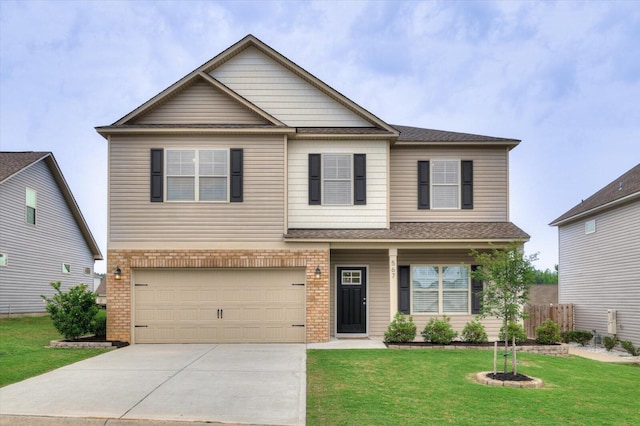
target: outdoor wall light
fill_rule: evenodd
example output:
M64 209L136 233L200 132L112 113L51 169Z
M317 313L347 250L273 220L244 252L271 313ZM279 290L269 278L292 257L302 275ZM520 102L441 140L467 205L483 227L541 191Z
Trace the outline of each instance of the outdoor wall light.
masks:
M120 280L121 278L122 271L121 270L119 267L118 265L114 271L114 277L116 280Z
M321 270L319 266L320 265L318 265L315 270L315 278L318 279L321 277Z

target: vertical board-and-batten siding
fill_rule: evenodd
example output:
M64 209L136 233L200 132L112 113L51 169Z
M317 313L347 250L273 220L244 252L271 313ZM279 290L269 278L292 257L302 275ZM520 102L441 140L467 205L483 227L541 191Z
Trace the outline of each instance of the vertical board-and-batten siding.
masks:
M289 126L308 127L373 127L370 123L328 96L305 80L266 55L254 47L249 47L216 68L210 72L212 76L263 110Z
M388 227L387 212L387 141L309 141L294 140L289 142L288 147L288 228L384 228ZM309 205L308 198L308 157L309 153L332 154L342 153L349 154L366 154L366 205L337 206L333 205Z
M640 201L637 200L559 227L559 303L573 303L575 308L575 328L582 330L596 329L598 333L607 335L607 309L617 309L618 331L619 339L633 341L636 345L640 345L640 317L637 312L640 305ZM595 219L595 233L585 234L585 222Z
M178 135L164 136L124 136L112 137L109 148L110 168L110 194L109 207L110 215L109 242L128 243L152 242L159 243L182 242L258 242L281 241L284 223L284 144L282 136L232 136ZM236 203L216 202L150 202L150 148L210 149L217 148L244 148L244 201Z
M0 252L8 255L8 267L0 267L0 314L42 312L46 309L40 294L53 295L54 291L49 283L53 281L62 281L62 290L83 283L92 288L94 263L93 256L48 166L44 161L40 161L4 182L0 186ZM36 226L27 224L25 220L25 193L27 186L37 192L36 209ZM71 274L62 274L62 262L71 264ZM90 275L84 275L84 268L90 268Z
M390 151L390 222L464 221L477 222L508 221L508 150L504 148L457 148L393 147ZM444 159L473 160L473 209L440 210L436 209L418 210L417 161L422 160L446 160Z
M131 124L254 124L258 125L267 124L267 121L202 79L197 79L194 83L183 89L135 120Z

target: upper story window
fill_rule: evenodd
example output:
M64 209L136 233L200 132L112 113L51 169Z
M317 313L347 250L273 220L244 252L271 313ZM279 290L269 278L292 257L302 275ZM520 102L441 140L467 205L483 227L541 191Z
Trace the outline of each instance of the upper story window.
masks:
M594 218L593 220L586 221L585 224L585 234L589 234L597 232L596 231L596 222Z
M37 195L36 191L30 188L26 188L26 223L34 225L36 224L36 213Z
M166 150L166 193L167 201L228 201L228 185L229 179L228 150L192 150Z
M366 154L340 154L328 153L326 154L309 154L309 178L308 182L309 188L309 205L347 206L356 205L366 205Z
M418 209L473 209L473 161L467 160L431 160L427 161L418 161Z

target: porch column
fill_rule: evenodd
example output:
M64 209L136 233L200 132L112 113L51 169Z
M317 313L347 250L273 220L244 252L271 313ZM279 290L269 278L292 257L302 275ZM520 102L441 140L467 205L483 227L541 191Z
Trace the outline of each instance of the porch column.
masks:
M390 290L389 297L390 304L389 306L390 322L393 318L398 309L398 281L397 277L398 273L397 260L397 248L389 248L389 292Z

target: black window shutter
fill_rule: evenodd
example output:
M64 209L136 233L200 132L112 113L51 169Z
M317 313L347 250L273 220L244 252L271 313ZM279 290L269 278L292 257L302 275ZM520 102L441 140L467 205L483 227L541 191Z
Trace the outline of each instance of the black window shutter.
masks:
M398 311L406 314L410 314L410 266L398 266Z
M150 164L150 202L163 202L163 164L164 160L163 149L151 149Z
M476 280L472 278L471 284L472 300L472 314L480 314L482 310L482 301L479 293L483 291L483 282ZM471 268L472 272L473 271L477 270L478 266L474 264Z
M243 202L243 149L230 149L230 202Z
M354 154L353 162L354 164L354 205L366 205L366 154Z
M467 160L461 161L462 171L462 209L473 209L473 161Z
M430 168L429 161L418 161L418 209L430 209Z
M308 159L308 205L321 205L321 154L309 154Z

